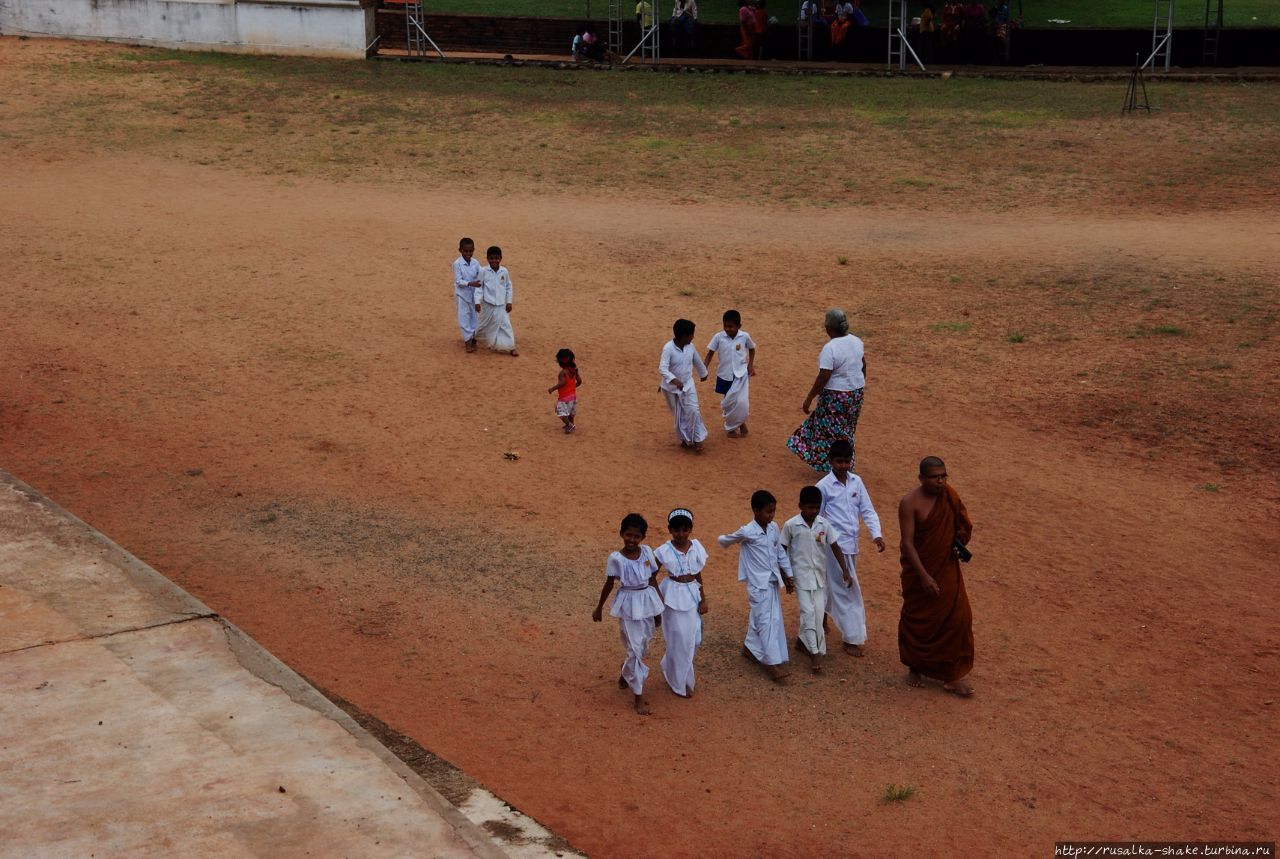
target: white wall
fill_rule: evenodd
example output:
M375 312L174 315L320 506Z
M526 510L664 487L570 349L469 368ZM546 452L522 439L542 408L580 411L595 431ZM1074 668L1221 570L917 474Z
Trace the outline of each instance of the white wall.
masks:
M373 7L363 8L357 0L121 0L0 0L0 31L6 35L33 35L108 40L181 49L352 57L362 57L374 34Z

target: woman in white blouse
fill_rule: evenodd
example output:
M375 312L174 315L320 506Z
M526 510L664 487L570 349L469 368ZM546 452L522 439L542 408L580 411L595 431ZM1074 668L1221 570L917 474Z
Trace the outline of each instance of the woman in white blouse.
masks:
M833 441L846 439L854 448L856 465L855 432L863 401L866 368L863 341L849 333L847 317L843 310L833 308L827 311L824 326L829 339L820 352L819 371L802 407L808 417L787 441L787 447L816 471L829 471L828 451ZM817 408L810 411L816 397Z

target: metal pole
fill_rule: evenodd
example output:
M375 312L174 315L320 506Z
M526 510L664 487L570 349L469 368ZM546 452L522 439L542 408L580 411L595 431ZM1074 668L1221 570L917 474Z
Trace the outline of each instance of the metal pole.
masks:
M907 20L907 0L901 0L899 18L899 35L902 40L902 45L909 50L911 50L906 38L904 31ZM899 61L899 70L905 72L907 67L906 51L901 51ZM916 63L920 64L918 58ZM913 49L912 53L914 57Z
M1167 37L1168 41L1168 46L1165 58L1165 71L1167 72L1171 70L1172 49L1173 43L1172 43L1174 16L1174 0L1169 0L1168 9Z
M923 64L916 53L907 40L905 35L900 27L898 32L902 39L904 45L909 52L921 71L927 71ZM902 68L905 72L905 53Z

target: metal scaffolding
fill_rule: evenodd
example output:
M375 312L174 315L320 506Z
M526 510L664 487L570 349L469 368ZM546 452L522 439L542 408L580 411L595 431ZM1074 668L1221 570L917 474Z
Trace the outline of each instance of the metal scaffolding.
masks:
M638 53L640 61L655 64L660 63L660 0L641 0L642 4L649 5L649 22L647 26L640 11L642 6L636 5L636 16L640 31L640 40L622 59L622 63L628 63ZM619 16L619 40L621 43L621 20ZM616 0L610 0L611 11ZM613 21L611 16L610 25L612 33ZM616 53L621 53L620 48ZM619 4L625 0L619 0Z
M899 71L905 72L907 68L907 56L909 53L915 64L923 71L927 71L908 41L905 31L905 25L907 18L907 0L890 0L888 8L888 44L887 67L892 70L896 66Z
M426 56L428 44L442 59L446 55L435 43L425 29L424 24L425 20L424 5L422 0L408 0L404 2L406 17L406 50L410 56Z
M1223 0L1206 0L1204 31L1204 40L1202 61L1205 66L1216 66L1218 62L1218 56L1221 33L1223 25Z
M1142 69L1149 65L1155 70L1157 64L1162 62L1166 72L1171 69L1173 38L1174 0L1155 0L1152 36L1152 51L1146 62L1141 65Z

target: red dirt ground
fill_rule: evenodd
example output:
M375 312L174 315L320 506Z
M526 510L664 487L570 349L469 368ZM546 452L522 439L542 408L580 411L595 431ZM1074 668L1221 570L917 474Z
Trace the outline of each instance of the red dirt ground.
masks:
M1090 341L1130 300L1092 309L1016 288L1093 271L1108 258L1161 286L1181 272L1198 303L1215 275L1274 289L1276 213L1262 210L1164 218L1098 213L930 215L853 211L834 217L748 206L630 204L452 191L412 198L377 186L295 179L291 184L205 167L107 153L46 162L0 155L0 249L8 263L0 298L0 464L108 534L239 625L301 673L418 740L594 856L1049 855L1056 839L1275 839L1280 816L1275 558L1280 546L1275 483L1274 346L1235 360L1244 372L1210 438L1110 417L1099 403L1136 403L1177 419L1181 380L1201 370L1153 358L1144 340ZM866 659L835 658L822 678L797 671L785 689L771 685L737 655L746 613L733 555L713 547L714 536L747 521L750 491L770 487L787 515L811 474L783 448L814 370L824 308L845 304L867 337L870 377L859 437L859 466L894 544L894 510L922 454L941 454L976 523L968 580L978 648L973 701L905 687L896 651L897 553L861 556L871 635ZM670 696L651 657L653 718L636 718L613 682L621 654L614 625L589 622L619 517L634 509L658 524L671 506L691 506L712 557L697 699ZM676 448L656 386L656 357L676 315L696 319L703 346L725 307L738 306L760 347L749 440L723 439L709 387L702 403L712 437L701 458ZM515 285L520 358L462 353L453 323L446 271L460 233L503 245ZM558 346L575 349L584 374L579 435L563 437L548 394ZM1020 253L995 266L973 235L995 235ZM1005 344L1003 332L1048 318L1026 344ZM933 330L932 324L962 318L991 337ZM905 803L882 799L889 783L918 789ZM1199 329L1225 338L1222 320Z

